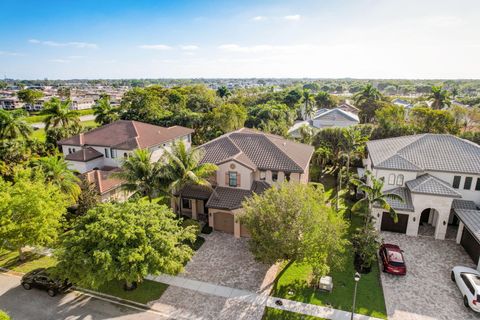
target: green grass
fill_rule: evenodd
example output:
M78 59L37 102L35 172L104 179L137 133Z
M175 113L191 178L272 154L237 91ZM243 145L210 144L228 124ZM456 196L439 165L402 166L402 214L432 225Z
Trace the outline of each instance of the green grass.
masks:
M46 137L45 129L41 128L43 129L35 129L33 130L31 135L29 136L33 139L36 139L40 141L45 141ZM98 127L98 124L93 120L89 120L87 121L83 121L81 122L82 126L89 129Z
M285 320L322 320L322 318L315 317L287 311L280 310L274 308L266 307L265 310L262 320L280 320L278 319Z
M36 114L38 115L32 115L25 118L25 121L28 123L36 123L43 122L46 116L44 115L40 115ZM82 110L78 110L79 116L90 115L94 113L93 109L86 109Z
M286 264L277 277L276 282L272 291L271 295L278 297L299 301L312 304L331 307L347 311L351 310L354 288L354 283L353 276L355 273L353 262L353 255L351 247L347 247L344 261L341 269L332 271L330 275L333 279L334 288L332 293L328 293L313 289L308 283L311 273L311 267L308 265L301 265L294 263L290 264ZM382 318L386 319L386 312L382 286L381 288L379 269L376 263L369 274L362 275L358 288L356 313ZM326 200L334 199L335 194L334 189L335 181L333 177L329 176L324 176L321 182L325 185ZM351 221L347 220L349 224L349 236L362 223L362 219L354 215ZM351 204L348 200L342 199L341 203L342 207L340 211L345 213ZM289 295L289 291L293 291L293 295Z
M145 279L143 282L139 283L137 289L130 291L124 291L123 286L124 282L118 281L111 281L95 289L95 291L115 296L120 298L129 300L145 304L151 301L159 299L163 293L168 287L168 285L154 281L148 280Z
M89 120L85 121L82 121L81 123L83 127L87 127L94 128L99 126L98 123L95 122L95 120Z
M18 256L18 251L2 250L0 252L0 267L12 270L17 272L26 273L32 270L39 268L48 268L56 265L56 262L54 258L28 252L25 252L26 260L22 262L19 261Z

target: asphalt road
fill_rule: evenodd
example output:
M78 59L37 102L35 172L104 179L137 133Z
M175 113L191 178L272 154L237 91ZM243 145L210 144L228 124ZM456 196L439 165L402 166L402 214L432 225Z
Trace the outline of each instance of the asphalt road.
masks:
M141 319L150 320L163 320L167 318L157 313L149 311L139 310L129 307L91 297L74 292L53 297L48 296L45 291L34 289L27 291L20 286L20 278L8 275L0 274L0 309L5 311L15 320L55 320L59 319L80 320L112 319L125 320Z

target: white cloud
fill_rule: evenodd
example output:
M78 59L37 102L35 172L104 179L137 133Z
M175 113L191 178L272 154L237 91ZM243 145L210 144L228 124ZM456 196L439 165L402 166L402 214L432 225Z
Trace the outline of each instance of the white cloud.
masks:
M255 21L260 21L265 20L268 18L264 16L256 16L251 19Z
M23 56L25 55L17 52L5 51L0 51L0 55L5 56Z
M293 21L297 21L301 19L301 16L298 14L294 14L296 15L288 15L284 16L285 21L286 20Z
M163 51L167 50L171 50L173 48L167 45L161 44L155 44L153 45L140 45L139 48L143 49L156 50Z
M54 47L66 47L85 48L89 48L94 49L98 47L97 44L84 42L79 42L75 41L69 42L59 42L53 41L47 40L49 41L43 41L36 39L29 39L28 42L34 44L39 44Z
M183 50L188 51L194 51L199 49L200 48L196 45L182 45L179 47Z

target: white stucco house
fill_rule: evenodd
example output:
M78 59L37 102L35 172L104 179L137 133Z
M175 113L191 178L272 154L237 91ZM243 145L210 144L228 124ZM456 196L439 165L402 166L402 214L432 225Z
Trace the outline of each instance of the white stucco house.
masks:
M365 169L370 170L375 178L384 180L384 192L397 194L404 198L404 202L388 200L390 204L398 213L398 223L394 223L390 215L380 208L374 208L372 212L377 230L381 230L405 233L410 236L432 232L436 239L444 239L449 231L463 246L477 263L480 253L480 146L474 143L451 135L441 134L420 134L372 141L367 143L368 157L364 161Z
M250 232L240 224L238 217L243 212L242 203L244 199L251 196L255 193L259 194L273 185L287 181L305 183L309 182L309 164L314 150L311 146L295 142L276 135L268 134L252 129L243 128L236 131L225 134L199 147L205 152L201 163L214 163L219 167L215 175L210 179L213 189L199 186L186 186L177 196L181 199L179 209L173 200L172 205L174 210L192 218L203 221L216 230L232 234L236 237L248 237Z
M315 115L311 119L295 123L287 132L294 138L300 138L300 128L303 126L307 126L313 129L320 129L332 127L346 127L355 125L359 123L359 119L358 115L352 112L343 109L339 107L332 109L320 109L316 111Z
M135 149L148 149L151 153L151 161L158 161L165 150L169 150L174 141L183 140L190 149L192 129L179 126L175 126L167 128L136 121L119 120L107 125L59 141L58 143L70 168L84 175L88 181L95 183L102 196L102 200L114 199L123 200L128 196L121 189L121 181L110 176L121 167L123 159L127 158Z

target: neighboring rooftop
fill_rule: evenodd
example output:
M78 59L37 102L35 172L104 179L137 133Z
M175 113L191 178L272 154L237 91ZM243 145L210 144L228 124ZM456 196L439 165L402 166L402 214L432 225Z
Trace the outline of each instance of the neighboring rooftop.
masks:
M136 121L123 120L119 120L114 122L87 132L76 135L58 142L59 145L89 146L103 146L126 150L131 150L139 148L145 148L155 146L186 135L193 133L195 130L179 126L175 126L167 128Z
M312 118L315 120L338 121L352 121L359 122L359 120L358 115L348 111L345 111L339 108L336 108L332 109L321 109L316 112L314 117Z
M480 146L472 142L447 134L421 134L416 135L368 141L367 148L374 168L416 171L438 171L479 174L480 170Z
M203 163L209 162L219 164L231 160L237 161L253 169L293 172L304 173L308 168L309 162L314 150L313 147L292 141L276 135L263 133L252 129L242 128L242 129L226 134L199 147L205 150L205 154L202 160Z
M124 182L122 180L113 176L114 173L122 171L119 168L105 167L98 170L93 170L85 173L87 181L95 184L101 195L109 191L121 186Z

